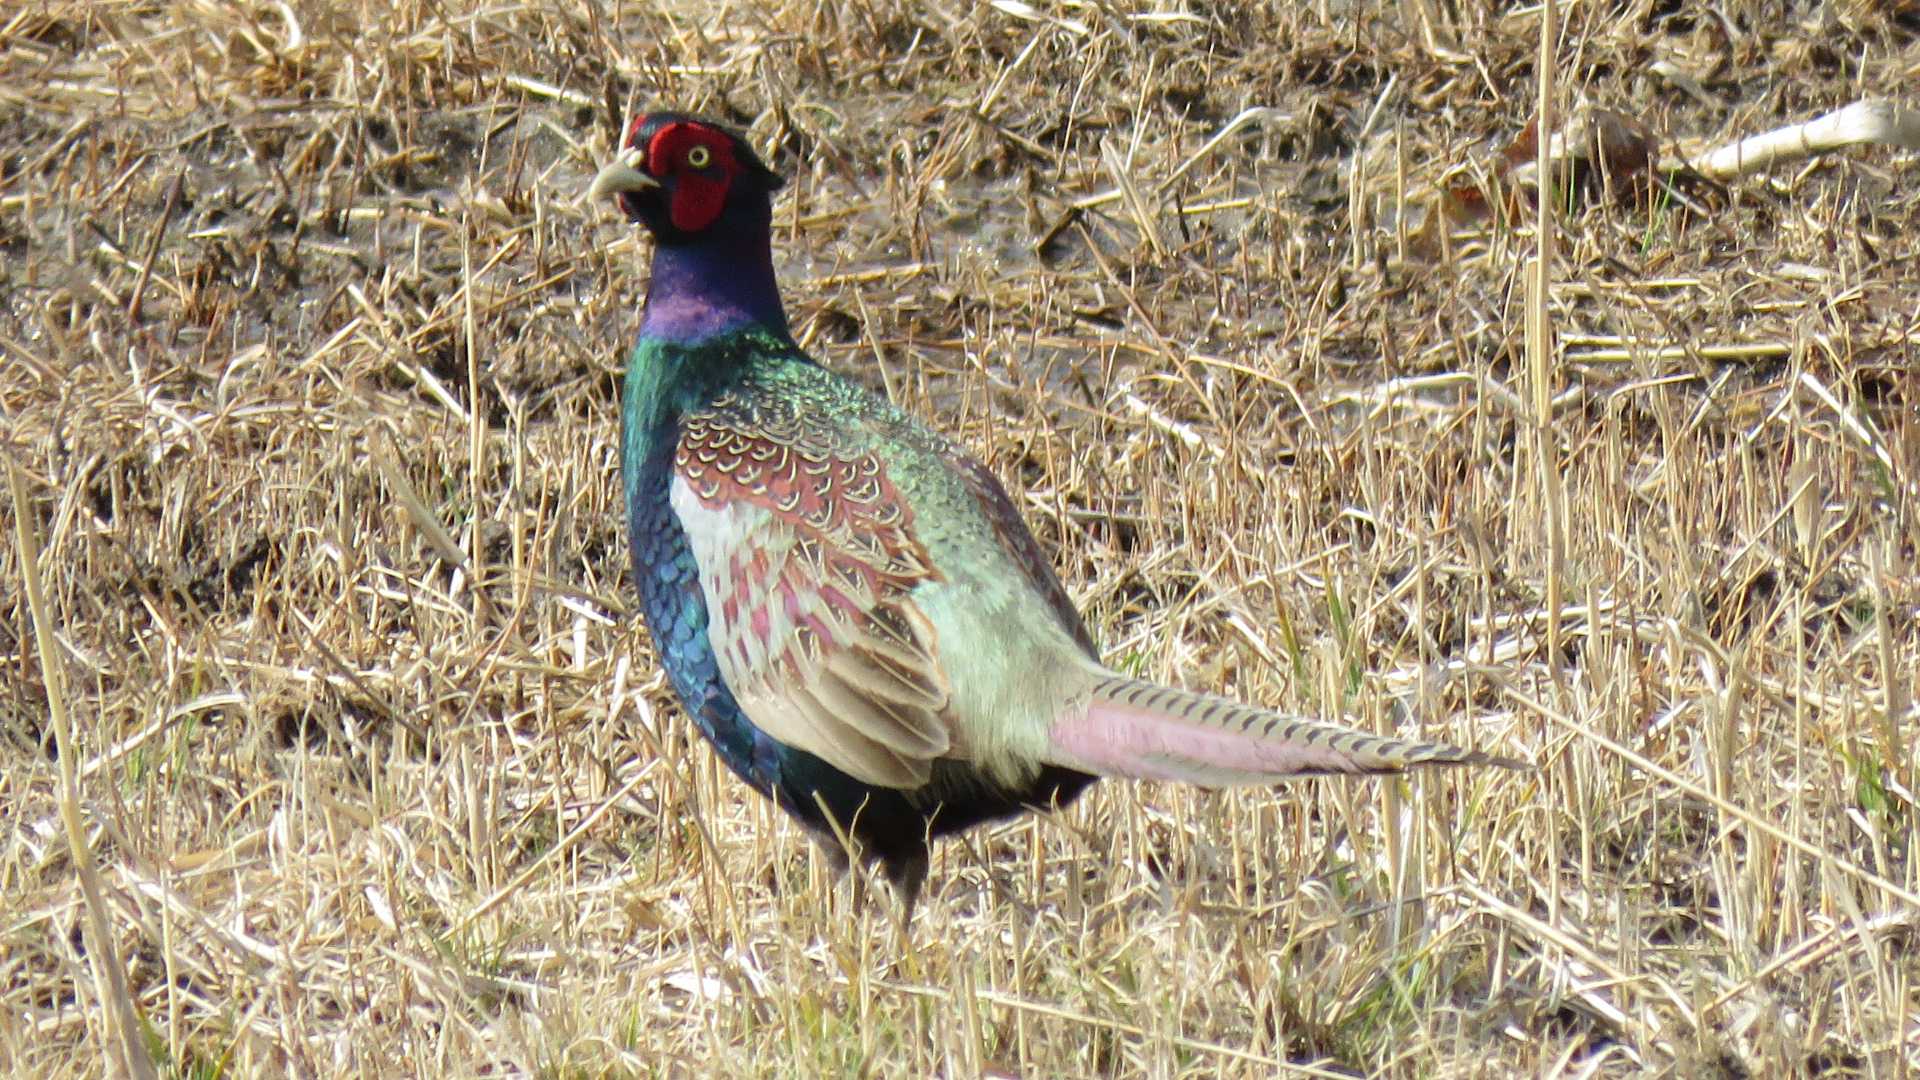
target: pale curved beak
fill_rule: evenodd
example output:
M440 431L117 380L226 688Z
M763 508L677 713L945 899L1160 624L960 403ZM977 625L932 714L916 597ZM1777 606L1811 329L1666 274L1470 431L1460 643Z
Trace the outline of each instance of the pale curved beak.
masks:
M638 149L627 149L622 151L596 174L587 192L588 199L598 200L612 194L636 192L661 186L659 182L640 169L641 153Z

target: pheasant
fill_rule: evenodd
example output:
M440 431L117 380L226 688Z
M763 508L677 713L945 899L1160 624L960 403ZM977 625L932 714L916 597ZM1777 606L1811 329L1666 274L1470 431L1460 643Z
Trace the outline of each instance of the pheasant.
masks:
M1129 677L1108 669L1067 594L994 473L952 441L809 357L790 336L771 257L771 199L783 181L729 128L682 114L658 111L632 120L621 152L592 180L590 198L613 196L624 216L645 226L656 241L641 330L624 379L621 459L634 581L660 660L687 714L732 772L807 827L843 868L849 856L879 865L908 920L928 870L929 840L1023 812L1065 806L1102 775L1232 786L1323 773L1391 773L1422 764L1514 764L1480 752L1374 736Z

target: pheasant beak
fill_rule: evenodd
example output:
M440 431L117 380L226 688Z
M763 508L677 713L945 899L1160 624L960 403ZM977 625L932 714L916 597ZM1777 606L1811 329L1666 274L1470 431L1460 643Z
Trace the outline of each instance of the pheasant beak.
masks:
M642 161L642 151L637 148L628 148L619 152L614 159L597 173L588 190L588 198L596 201L612 194L640 192L647 189L661 187L660 183L639 168Z

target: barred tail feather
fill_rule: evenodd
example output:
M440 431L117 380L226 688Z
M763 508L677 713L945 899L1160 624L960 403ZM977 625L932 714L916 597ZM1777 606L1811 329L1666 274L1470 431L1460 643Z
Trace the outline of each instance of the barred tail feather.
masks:
M1286 716L1218 697L1112 675L1095 684L1086 712L1060 717L1050 730L1051 762L1103 775L1188 782L1208 786L1269 783L1289 776L1392 773L1423 765L1481 765L1524 767L1521 763L1447 745L1378 737L1311 720Z

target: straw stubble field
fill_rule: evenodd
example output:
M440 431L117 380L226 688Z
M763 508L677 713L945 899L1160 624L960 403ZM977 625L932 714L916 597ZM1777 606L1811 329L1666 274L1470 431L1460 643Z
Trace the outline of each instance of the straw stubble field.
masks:
M1338 1075L1907 1075L1920 1065L1914 827L1920 447L1920 158L1873 148L1792 164L1724 186L1686 182L1557 206L1544 364L1526 360L1531 209L1438 224L1427 191L1478 185L1532 114L1540 12L1428 5L738 4L19 4L0 20L0 444L27 492L49 619L36 637L9 501L0 556L0 1063L10 1075L94 1076L147 1054L165 1075ZM1013 488L1114 664L1275 706L1530 759L1540 768L1221 792L1111 782L1067 813L940 846L922 912L902 943L883 900L839 887L806 840L718 767L670 702L629 598L615 464L617 386L644 288L646 242L605 208L575 201L628 110L670 104L737 121L792 180L776 211L779 258L798 337L820 356L972 445ZM1656 2L1567 6L1555 64L1562 108L1580 98L1639 117L1673 149L1775 126L1920 80L1920 17L1911 5L1728 2L1707 14ZM60 811L66 766L95 868L76 861ZM61 677L72 743L61 747L41 646Z

